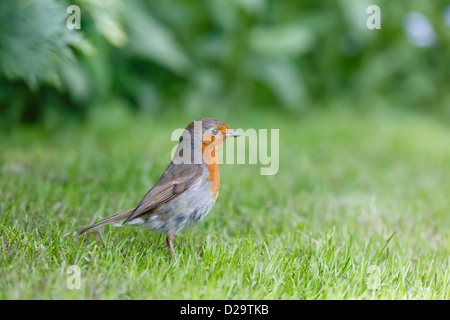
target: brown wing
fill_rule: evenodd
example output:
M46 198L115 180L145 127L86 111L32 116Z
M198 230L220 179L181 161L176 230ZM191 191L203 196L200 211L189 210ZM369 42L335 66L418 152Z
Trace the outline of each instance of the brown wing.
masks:
M172 161L171 163L155 185L149 191L143 198L136 207L133 213L124 223L150 211L162 204L174 198L192 186L202 178L202 169L200 165L174 164Z

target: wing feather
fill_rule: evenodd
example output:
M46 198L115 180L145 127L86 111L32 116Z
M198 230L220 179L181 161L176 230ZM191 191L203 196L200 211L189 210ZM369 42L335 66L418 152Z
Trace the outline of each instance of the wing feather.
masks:
M174 164L172 161L171 163L155 185L149 191L143 198L136 207L135 211L133 213L124 223L136 218L156 208L162 204L174 198L194 185L201 180L202 174L202 169L200 165L184 164Z

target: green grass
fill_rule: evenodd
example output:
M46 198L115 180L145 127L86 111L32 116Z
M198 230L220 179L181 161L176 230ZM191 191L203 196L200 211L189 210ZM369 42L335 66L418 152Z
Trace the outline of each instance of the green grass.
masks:
M349 111L331 110L289 119L273 114L221 116L233 128L280 128L280 170L276 176L260 176L259 165L222 165L221 191L217 203L203 223L193 229L185 230L174 239L178 262L170 261L163 236L140 228L107 226L85 236L77 237L75 231L93 222L134 206L154 183L170 161L170 153L174 144L170 139L171 131L200 116L163 116L158 120L126 116L120 121L94 121L84 126L74 125L55 131L34 127L22 127L1 135L0 144L0 242L0 299L9 299L370 299L450 299L450 293L450 142L450 128L438 120L427 116L388 111L353 113ZM81 268L81 290L72 290L67 287L67 267L74 264ZM378 278L380 286L371 286Z

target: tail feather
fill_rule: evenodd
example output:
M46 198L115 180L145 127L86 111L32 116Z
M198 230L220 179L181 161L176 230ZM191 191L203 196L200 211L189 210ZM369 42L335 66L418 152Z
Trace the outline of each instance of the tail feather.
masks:
M119 220L125 219L132 215L132 214L135 210L135 208L134 208L127 211L117 214L99 222L89 226L79 232L79 236L80 235L94 228L104 225L112 223Z

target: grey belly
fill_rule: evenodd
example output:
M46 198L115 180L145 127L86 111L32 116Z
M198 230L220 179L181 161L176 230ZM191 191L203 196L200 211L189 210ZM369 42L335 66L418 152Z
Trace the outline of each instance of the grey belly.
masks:
M145 220L140 218L133 219L129 225L137 225L142 226L150 230L166 233L175 228L179 232L185 228L194 226L203 220L215 203L216 199L212 198L209 188L209 182L205 181L201 181L170 201L154 209L148 219Z

